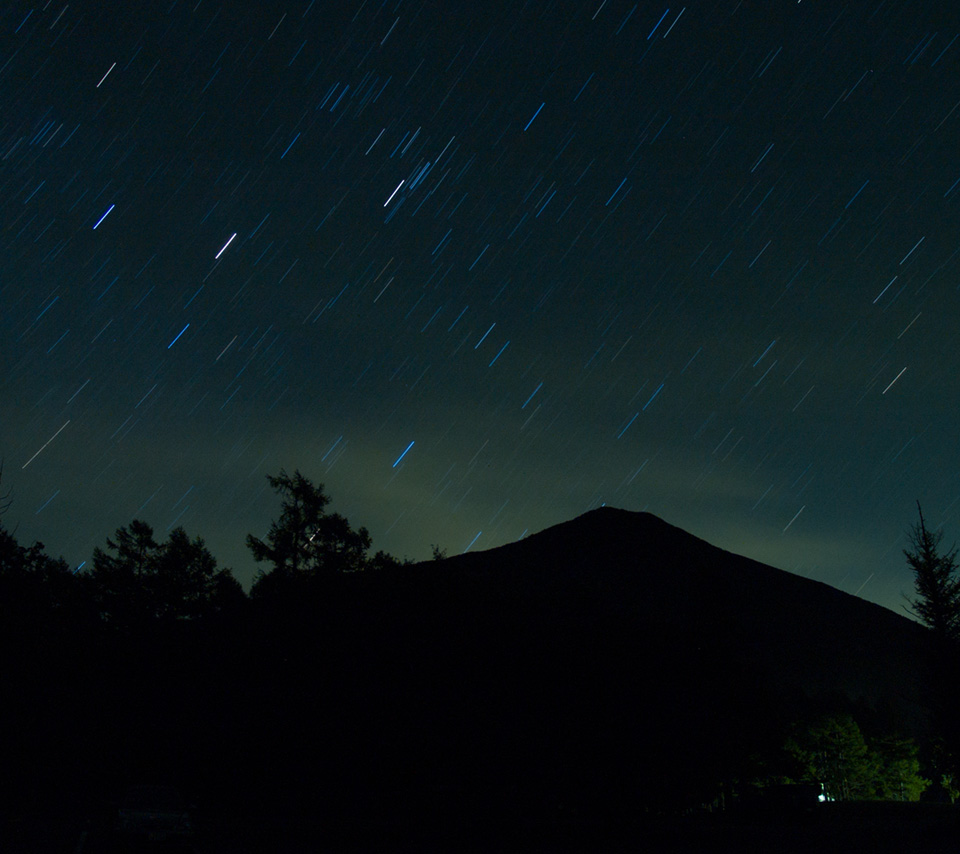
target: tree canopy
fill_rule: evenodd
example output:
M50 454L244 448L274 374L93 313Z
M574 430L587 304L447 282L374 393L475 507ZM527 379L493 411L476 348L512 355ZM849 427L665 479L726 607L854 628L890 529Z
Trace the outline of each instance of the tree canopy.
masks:
M282 468L278 476L268 476L268 481L281 500L280 517L272 522L265 540L250 534L247 538L247 545L256 561L271 564L271 570L260 573L252 591L252 595L261 595L270 587L295 578L313 578L334 573L353 572L397 565L398 561L381 551L370 557L371 538L366 528L353 529L342 514L325 512L330 500L321 484L314 484L297 470L290 476Z
M62 621L75 618L84 619L90 614L79 582L63 559L54 559L46 553L44 543L37 541L28 546L21 545L13 534L0 522L0 622L6 631L15 634L25 626L43 626L49 632L52 619ZM0 519L13 503L10 492L0 493ZM3 464L0 459L0 480L2 480Z
M832 800L871 799L916 801L931 782L921 776L917 745L910 739L888 736L868 741L852 716L848 714L833 714L810 721L797 722L785 746L785 751L791 762L789 773L791 780L819 784L825 798Z
M190 539L182 527L175 528L163 544L156 541L152 527L144 521L136 519L118 529L113 539L107 538L107 549L95 548L92 568L85 576L101 616L110 624L128 626L153 620L170 621L195 618L220 609L230 602L243 598L242 589L228 569L218 570L216 561L201 538Z

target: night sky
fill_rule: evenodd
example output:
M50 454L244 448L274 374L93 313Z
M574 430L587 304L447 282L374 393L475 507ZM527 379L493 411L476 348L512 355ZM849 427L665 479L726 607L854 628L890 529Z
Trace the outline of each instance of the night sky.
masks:
M181 524L248 586L256 568L243 544L247 532L263 536L280 508L265 475L297 469L327 487L332 509L369 528L376 549L423 560L435 542L452 554L500 545L605 504L651 512L724 548L818 579L900 611L912 580L901 553L920 498L928 524L960 537L960 358L960 24L946 2L691 2L687 7L622 0L503 2L301 0L293 2L6 3L0 13L0 432L7 528L79 566L119 526L142 517L161 535Z

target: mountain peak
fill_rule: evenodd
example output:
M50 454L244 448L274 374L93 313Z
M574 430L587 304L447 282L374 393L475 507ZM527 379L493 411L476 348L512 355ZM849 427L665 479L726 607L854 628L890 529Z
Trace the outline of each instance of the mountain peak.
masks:
M435 571L464 577L479 596L484 589L505 607L519 607L550 621L551 611L603 632L618 624L622 630L664 639L659 654L668 656L671 643L682 643L684 648L722 649L738 668L754 669L792 693L840 694L871 705L907 695L917 696L918 677L914 666L925 639L924 629L906 617L832 587L718 548L653 514L602 506L513 543L444 560Z

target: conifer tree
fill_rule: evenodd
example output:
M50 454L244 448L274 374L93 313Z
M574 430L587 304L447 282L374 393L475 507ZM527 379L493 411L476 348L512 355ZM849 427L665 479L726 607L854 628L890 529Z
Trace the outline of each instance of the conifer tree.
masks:
M927 528L918 501L919 522L912 527L910 534L911 548L903 551L907 562L914 574L915 598L910 601L910 610L922 624L931 629L936 637L943 642L957 640L960 633L960 581L958 577L957 546L941 552L942 531L932 532Z

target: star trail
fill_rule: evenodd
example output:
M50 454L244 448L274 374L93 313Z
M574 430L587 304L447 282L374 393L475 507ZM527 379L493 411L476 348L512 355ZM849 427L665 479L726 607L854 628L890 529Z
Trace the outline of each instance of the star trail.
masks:
M422 560L435 542L452 554L497 546L604 504L654 513L718 545L899 609L912 580L901 553L919 498L928 524L960 537L960 390L957 339L960 310L960 22L948 4L727 2L680 6L631 2L391 2L184 3L117 6L8 3L0 13L0 450L12 503L3 524L78 566L117 528L139 515L160 531L180 523L249 586L255 568L243 539L265 533L278 508L265 476L296 468L327 487L332 509L369 528L375 548Z

